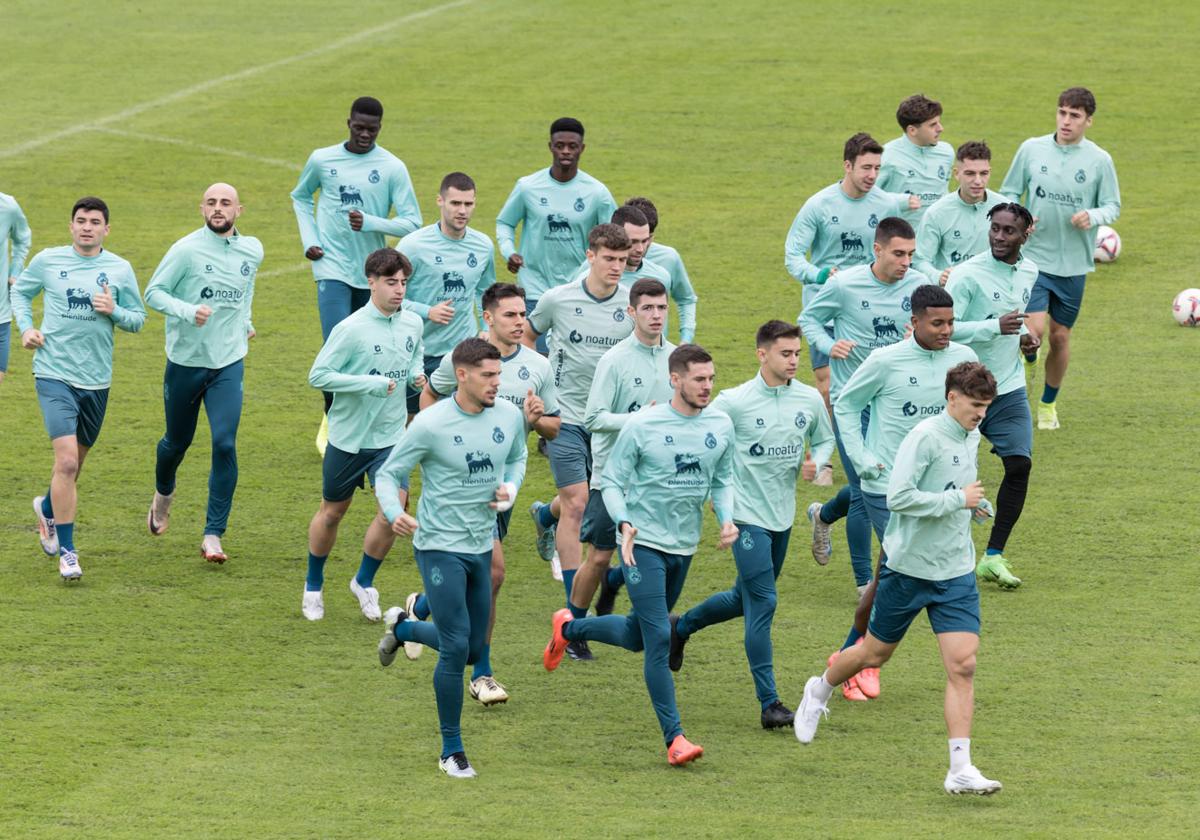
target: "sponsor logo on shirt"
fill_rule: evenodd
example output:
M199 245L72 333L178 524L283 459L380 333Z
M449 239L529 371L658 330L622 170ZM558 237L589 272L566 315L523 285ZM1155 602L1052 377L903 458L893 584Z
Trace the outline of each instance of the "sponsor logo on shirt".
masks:
M456 271L448 271L442 273L443 289L443 294L448 296L456 292L461 292L466 295L466 285L464 276L460 273Z
M864 245L861 236L856 233L845 231L840 234L840 240L843 254L851 253L856 254L860 254L865 252Z
M627 413L631 414L636 412L641 409L641 404L635 400L629 404L626 414Z
M875 337L881 340L885 338L893 338L897 341L901 340L902 336L896 325L895 321L887 316L877 316L872 319Z
M951 252L950 257L951 262L956 265L972 256L969 255L956 250Z
M210 286L204 286L200 292L200 299L207 300L233 302L240 302L244 296L244 290L214 288Z
M562 214L551 213L546 216L547 224L547 234L545 238L560 241L570 241L571 226L570 223Z
M779 445L765 446L760 442L756 442L750 446L748 451L751 456L756 457L768 456L775 458L782 458L794 460L803 454L803 446L797 444L791 443Z
M489 453L477 450L475 451L466 453L465 458L468 468L469 475L474 475L483 471L494 472L494 466Z
M357 188L353 186L339 185L338 190L342 207L363 206L363 200L361 194Z
M914 376L910 376L908 380L909 384L913 386L918 386L919 384L918 378Z
M939 404L935 405L930 405L920 406L910 401L904 404L901 410L905 417L913 417L917 416L926 417L940 415L945 407Z
M1038 198L1047 199L1053 202L1071 207L1082 205L1083 200L1082 196L1053 191L1048 191L1039 184L1035 189L1035 194Z
M689 453L676 453L674 457L675 466L677 475L701 473L701 465L699 459Z
M68 311L79 309L92 309L92 305L91 294L83 289L69 288L66 291L66 297L68 304Z

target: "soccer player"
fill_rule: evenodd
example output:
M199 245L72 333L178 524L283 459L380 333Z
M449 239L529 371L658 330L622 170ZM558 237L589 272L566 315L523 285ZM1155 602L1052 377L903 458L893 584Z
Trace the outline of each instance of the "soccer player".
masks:
M900 102L896 116L903 134L884 145L878 185L884 190L918 196L921 204L903 216L914 225L919 224L924 209L942 198L947 192L951 171L955 158L954 148L948 143L939 139L943 131L941 122L942 104L921 94L916 94Z
M474 180L463 172L453 172L443 178L437 198L440 216L438 221L405 236L396 247L413 263L413 273L407 292L405 309L424 318L424 373L430 376L445 356L463 339L478 334L479 327L475 312L476 305L485 290L495 283L494 246L486 235L468 226L476 206L476 188ZM421 390L408 393L408 413L415 414L419 408Z
M173 244L156 269L146 289L146 304L165 316L167 362L163 388L166 431L157 446L154 496L146 519L149 532L158 537L168 528L177 470L193 440L202 402L209 422L212 444L208 507L200 554L207 561L222 564L228 559L221 545L238 479L236 438L243 402L243 359L255 334L251 316L255 276L264 256L259 239L241 234L235 225L243 210L235 187L219 182L206 189L200 206L205 225Z
M974 550L969 523L987 518L983 488L977 477L978 426L995 394L995 380L983 365L969 362L958 365L946 375L946 410L922 421L902 441L888 483L887 504L892 513L885 536L886 563L883 568L865 642L844 652L822 675L809 678L793 726L800 742L811 743L834 687L865 667L878 667L889 659L915 617L924 609L936 636L947 676L944 706L949 739L950 767L943 786L948 793L990 794L1001 790L1001 783L985 778L970 761L970 739L974 693L973 681L980 630L979 595L974 576Z
M424 386L421 337L424 326L418 315L401 308L413 267L405 255L390 247L369 254L364 268L371 294L370 302L341 321L330 334L309 371L309 385L335 394L329 413L329 439L322 465L322 501L310 524L308 534L308 569L302 601L302 615L312 622L324 618L323 588L325 563L335 543L339 526L365 476L374 485L378 470L404 432L407 412L404 388ZM374 577L396 538L390 523L381 513L373 518L365 534L360 568L348 586L368 621L377 621L382 617Z
M873 350L901 341L911 314L911 295L915 289L929 281L919 272L910 268L915 250L915 234L908 222L896 217L887 217L876 224L872 249L875 261L839 271L826 282L801 313L799 323L812 348L832 358L830 396L835 406L842 387ZM859 479L842 441L843 435L862 429L841 430L835 414L834 429L849 488L823 505L811 504L807 514L814 524L813 551L818 562L829 556L828 526L844 515L853 571L860 597L872 577L870 523L859 489ZM825 325L832 324L832 336Z
M668 665L670 641L669 614L682 590L690 563L700 541L703 504L710 496L720 527L719 548L728 548L738 536L732 509L733 428L730 419L723 412L708 410L715 374L711 356L697 344L676 347L669 359L673 395L669 403L642 409L625 424L607 460L600 483L605 505L619 531L628 592L633 606L628 616L612 615L579 618L566 609L554 613L551 638L542 657L547 671L557 668L570 640L595 640L636 652L644 650L644 678L666 743L668 763L677 766L701 758L704 749L685 738L675 700L674 684Z
M680 321L679 344L694 343L695 338L698 298L693 288L682 258L676 248L655 241L655 234L659 221L659 215L656 206L646 197L635 197L627 200L626 205L640 209L647 220L649 231L649 245L645 253L645 260L665 269L668 273L671 281L667 286L671 298L675 301Z
M110 231L108 206L98 197L84 197L74 203L70 222L71 246L53 247L37 253L12 287L11 304L24 348L35 351L32 368L42 416L54 450L54 466L49 490L32 501L44 553L58 557L60 574L64 580L77 580L83 575L73 535L77 509L77 479L84 461L98 438L104 418L112 377L113 327L136 333L143 327L146 314L131 264L102 246ZM43 294L43 318L40 327L34 328L32 302L39 294Z
M1069 363L1070 334L1078 316L1084 292L1086 275L1094 270L1095 226L1116 222L1122 206L1115 168L1109 154L1085 137L1096 109L1095 97L1087 88L1075 87L1063 91L1058 98L1055 134L1027 139L1019 148L1000 191L1015 202L1023 197L1037 227L1024 252L1040 269L1026 312L1028 330L1041 341L1047 337L1047 313L1049 325L1044 388L1037 414L1039 430L1059 429L1056 401ZM1036 364L1037 349L1026 352L1026 362Z
M9 287L15 283L22 270L32 242L30 229L23 212L14 197L0 192L0 383L7 373L10 348L12 311L9 296Z
M541 355L520 343L527 326L524 289L509 283L495 283L482 294L482 306L487 339L501 353L501 374L497 397L508 401L523 411L527 427L550 441L557 436L561 422L556 390L549 362ZM491 643L495 625L498 594L505 580L505 560L502 543L509 529L511 513L509 509L497 513L492 550L491 570L492 590L488 628L481 654L475 662L470 685L470 696L486 706L509 700L507 689L495 679L490 659ZM421 398L421 410L427 409L441 398L452 394L457 387L457 379L451 354L446 354L425 385ZM406 611L420 620L428 619L430 612L428 599L421 593L411 593L406 601ZM406 655L414 659L421 654L420 643L408 642L405 646Z
M978 255L954 269L946 288L954 297L955 337L972 348L996 378L998 395L991 404L979 430L992 443L992 451L1001 458L1005 473L996 496L995 520L984 556L977 565L977 575L1006 589L1016 588L1022 581L1011 573L1010 564L1003 551L1025 503L1032 463L1032 423L1021 356L1023 349L1036 352L1037 338L1023 329L1025 307L1029 304L1038 273L1038 265L1021 253L1034 221L1029 211L1017 203L1000 203L988 211L990 252Z
M890 514L886 502L888 476L902 440L917 423L945 409L945 376L948 371L963 361L977 361L977 356L969 347L950 341L956 331L954 302L947 291L933 284L918 286L911 294L911 335L899 342L872 352L842 388L835 404L835 420L838 428L857 431L864 417L868 421L862 434L846 433L841 439L845 453L860 482L860 495L870 523L882 545ZM843 695L849 700L863 701L880 695L879 670L870 668L842 683ZM878 566L858 605L853 624L841 651L862 641L878 583ZM841 654L837 651L830 658L830 663Z
M422 218L407 168L401 160L376 144L381 128L384 107L372 97L360 97L352 103L347 123L348 139L342 143L312 151L291 196L306 259L312 262L323 342L336 324L364 305L371 297L363 269L367 256L386 245L385 236L403 237L422 226ZM323 453L327 438L327 421L323 416L316 446ZM325 412L329 411L333 394L325 393ZM319 189L321 198L314 208L313 196ZM388 218L393 209L396 217Z
M595 226L589 234L589 272L584 279L546 291L528 319L533 334L550 333L550 360L554 373L562 421L558 436L546 445L551 468L558 491L557 505L535 502L530 509L540 537L550 528L554 529L555 543L560 559L568 609L573 609L570 599L574 577L581 564L580 528L588 499L588 486L592 468L590 434L586 428L586 411L588 396L598 362L605 352L630 335L634 327L628 315L629 292L621 283L630 248L630 240L622 226L608 223ZM573 659L593 659L586 642L579 642L569 652Z
M391 665L402 642L416 641L440 651L433 679L443 743L439 767L453 778L468 778L476 775L465 754L460 729L465 664L478 661L485 641L491 602L491 552L497 513L511 509L526 469L526 421L521 410L507 400L496 400L501 378L501 351L485 340L468 337L451 353L458 386L453 396L419 413L376 475L376 495L396 534L413 537L414 555L432 611L433 623L416 621L401 607L390 608L385 615L387 630L378 647L381 665ZM401 480L420 464L422 472L422 489L416 518L405 512L400 498Z
M520 284L525 290L530 314L544 293L571 280L585 257L590 233L594 226L609 222L616 205L609 191L601 182L579 169L579 160L585 148L583 125L576 119L563 116L550 125L549 146L552 156L551 166L519 179L497 217L496 236L500 251L510 273L517 274ZM523 339L527 346L534 347L537 336L531 331ZM516 243L516 227L522 225L520 248ZM537 346L541 353L548 352L544 338Z
M987 249L990 225L986 214L992 207L1007 200L1002 194L991 191L988 187L991 171L991 151L983 141L970 141L958 147L953 173L959 184L958 189L940 198L924 213L917 232L917 253L914 259L914 268L944 286L952 268Z
M760 367L757 376L742 385L722 391L712 403L713 409L723 411L732 419L735 445L733 460L733 518L740 534L732 547L737 574L732 588L716 594L672 621L670 668L676 671L682 666L684 645L701 628L744 616L744 646L760 707L760 726L768 729L792 725L793 713L779 699L774 677L771 627L777 602L776 583L784 562L794 517L797 478L813 481L820 467L829 462L835 443L828 412L818 391L794 379L800 362L801 340L799 327L772 319L757 330L756 345Z

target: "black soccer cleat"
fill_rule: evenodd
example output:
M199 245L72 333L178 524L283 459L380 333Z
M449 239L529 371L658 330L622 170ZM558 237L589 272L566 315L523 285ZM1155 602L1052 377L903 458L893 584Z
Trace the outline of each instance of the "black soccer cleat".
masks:
M677 631L677 625L681 617L673 614L669 616L670 628L670 636L668 665L670 670L674 672L678 672L682 666L684 654L684 648L688 638L681 636Z
M596 602L595 611L597 616L609 615L613 613L615 605L615 600L619 591L619 587L613 587L609 585L607 570L601 575L600 586L600 591Z
M569 641L566 650L567 655L574 661L593 661L595 657L585 639L577 641Z
M794 713L785 706L778 699L761 711L761 724L764 729L791 727L794 721Z

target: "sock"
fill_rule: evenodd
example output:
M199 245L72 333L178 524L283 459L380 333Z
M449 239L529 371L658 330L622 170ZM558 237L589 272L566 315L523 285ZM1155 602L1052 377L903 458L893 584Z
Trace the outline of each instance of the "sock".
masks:
M859 639L863 638L863 634L858 631L855 627L852 627L843 646L840 650L844 650L856 644Z
M1059 387L1052 387L1047 384L1044 387L1041 403L1049 405L1054 403L1057 397L1059 391Z
M950 762L950 772L956 773L971 765L970 750L970 738L949 738Z
M324 568L328 555L320 556L315 555L310 552L308 555L308 568L306 582L306 591L319 591L323 588L324 574Z
M56 530L61 550L75 551L75 546L73 540L73 536L74 524L73 523L56 523Z
M986 556L1001 556L1003 552L999 549L993 548L987 548L986 551Z
M612 589L618 589L623 585L624 579L623 564L617 564L619 565L609 568L606 573L607 585Z
M421 621L427 620L430 617L431 611L427 597L422 593L418 595L414 604L413 613L414 617Z
M556 524L558 520L553 515L551 509L551 505L547 503L540 506L537 513L538 523L544 528L548 528Z
M569 570L563 569L563 581L567 597L566 606L570 611L573 618L583 618L587 617L587 607L579 608L571 602L572 584L578 570Z
M383 561L364 553L362 559L356 578L357 582L364 588L372 587L374 577Z
M490 644L484 644L479 660L475 663L472 675L472 680L479 679L480 677L492 675L493 671L490 662Z
M814 694L817 699L824 703L828 701L832 696L834 690L834 686L830 684L827 677L828 670L822 676L822 678L814 690Z
M52 506L50 489L48 488L41 504L42 513L45 518L52 520L54 515Z

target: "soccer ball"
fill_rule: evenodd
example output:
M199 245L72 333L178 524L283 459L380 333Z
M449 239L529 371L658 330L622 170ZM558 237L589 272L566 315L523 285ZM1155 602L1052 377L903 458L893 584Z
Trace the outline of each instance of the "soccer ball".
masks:
M1180 292L1175 298L1173 304L1173 314L1176 321L1182 326L1196 326L1200 319L1200 289L1192 288Z
M1108 263L1115 261L1118 257L1121 249L1121 238L1111 226L1101 225L1097 230L1094 252L1095 262Z

